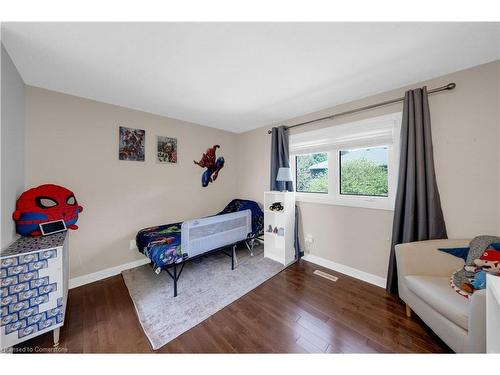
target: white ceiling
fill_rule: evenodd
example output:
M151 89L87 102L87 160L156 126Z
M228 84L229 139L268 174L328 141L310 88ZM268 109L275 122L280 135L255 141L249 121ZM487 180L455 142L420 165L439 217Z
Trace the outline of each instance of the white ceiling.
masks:
M241 132L271 124L348 101L499 59L499 25L495 23L3 23L2 40L26 83L35 86L236 132Z

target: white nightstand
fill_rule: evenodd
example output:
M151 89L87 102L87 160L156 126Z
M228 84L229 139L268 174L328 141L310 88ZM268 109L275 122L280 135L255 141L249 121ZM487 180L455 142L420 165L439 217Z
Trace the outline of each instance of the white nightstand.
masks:
M264 256L279 262L286 266L294 262L295 258L294 238L295 224L295 192L289 192L269 191L264 193L264 230L265 234L264 249ZM271 211L269 206L279 201L283 207L283 211Z

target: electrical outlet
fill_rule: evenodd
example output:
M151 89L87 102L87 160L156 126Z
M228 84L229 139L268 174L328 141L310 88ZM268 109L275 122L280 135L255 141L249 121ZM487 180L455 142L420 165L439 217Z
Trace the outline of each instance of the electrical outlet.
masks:
M137 247L136 241L135 239L131 239L130 241L129 248L131 250L135 250Z

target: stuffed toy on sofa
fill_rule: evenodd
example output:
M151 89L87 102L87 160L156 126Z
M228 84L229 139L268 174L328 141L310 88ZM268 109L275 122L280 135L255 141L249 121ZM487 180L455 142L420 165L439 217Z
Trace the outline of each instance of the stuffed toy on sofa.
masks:
M500 274L500 259L497 258L500 252L496 248L500 246L500 237L483 235L475 237L470 243L467 256L464 267L452 274L450 282L452 288L461 295L468 298L478 289L474 286L482 286L486 284L486 273L496 274ZM482 270L485 274L479 274ZM484 275L484 283L482 282Z
M477 273L476 271L474 278L471 283L473 289L472 291L476 290L485 289L486 287L486 274L488 274L484 271L478 271Z
M482 270L489 273L496 274L500 273L500 251L494 249L490 247L477 259L474 260L474 264Z

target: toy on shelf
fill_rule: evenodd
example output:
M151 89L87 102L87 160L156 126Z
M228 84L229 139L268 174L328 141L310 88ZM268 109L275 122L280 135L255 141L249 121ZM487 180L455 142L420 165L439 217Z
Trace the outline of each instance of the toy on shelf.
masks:
M284 208L281 202L274 202L269 208L270 211L279 211L277 212L283 211Z
M62 220L67 228L74 230L79 229L76 224L79 214L83 210L82 206L79 206L73 192L64 187L52 184L45 184L28 190L21 194L16 203L16 209L12 216L14 221L16 221L16 232L23 236L38 236L42 234L40 226L42 224L54 221Z
M265 232L272 234L274 234L280 236L284 236L284 229L283 227L277 228L279 227L274 227L274 230L272 226L273 225L269 225L267 231Z

